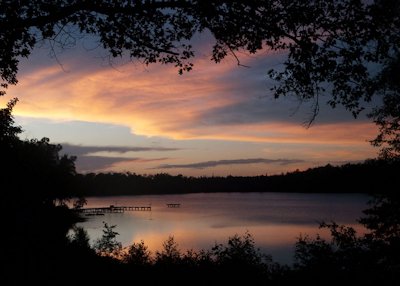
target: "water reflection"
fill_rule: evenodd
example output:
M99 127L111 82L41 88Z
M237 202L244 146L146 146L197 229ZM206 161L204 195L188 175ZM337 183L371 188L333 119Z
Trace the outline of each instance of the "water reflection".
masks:
M361 232L362 228L355 222L362 214L362 210L367 208L368 196L358 194L329 194L257 193L217 193L213 194L196 194L178 195L89 198L87 207L96 207L113 205L138 206L152 206L152 211L137 211L88 217L88 221L81 224L88 232L92 241L102 235L103 220L111 225L117 225L118 239L125 247L142 239L152 252L160 250L164 241L170 236L174 236L179 245L181 250L194 249L209 249L216 243L225 243L229 237L236 234L243 235L247 230L252 234L258 247L264 252L273 255L274 260L284 263L291 263L292 259L294 243L300 234L307 234L312 235L319 233L323 236L327 233L317 228L320 221L333 221L339 223L353 226ZM181 203L179 208L168 208L166 203Z

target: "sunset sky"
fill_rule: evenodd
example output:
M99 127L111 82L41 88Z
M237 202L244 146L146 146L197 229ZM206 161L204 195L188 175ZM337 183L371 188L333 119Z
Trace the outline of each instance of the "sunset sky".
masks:
M255 55L238 54L242 64L249 67L238 66L234 57L229 57L218 65L210 60L212 41L205 35L200 35L196 41L196 56L193 71L179 75L177 68L155 64L146 66L137 61L130 62L124 59L109 61L107 54L90 39L84 39L78 42L74 49L56 50L57 58L51 55L51 51L47 45L35 49L30 58L21 60L18 85L10 87L6 96L0 99L1 106L15 96L20 100L14 110L16 121L25 131L22 137L26 139L48 137L54 143L61 143L66 154L79 156L76 164L79 172L126 171L144 174L165 173L195 176L230 175L252 175L273 174L322 165L357 161L375 157L377 152L368 142L376 133L376 128L363 114L356 120L347 112L339 108L333 110L325 105L328 98L322 98L320 114L311 128L305 128L304 124L310 117L310 103L301 104L293 97L274 99L270 89L275 84L267 76L268 69L281 67L286 55L266 51Z

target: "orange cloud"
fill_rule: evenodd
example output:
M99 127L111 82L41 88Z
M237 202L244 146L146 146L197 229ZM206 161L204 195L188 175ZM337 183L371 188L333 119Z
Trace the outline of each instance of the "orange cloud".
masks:
M372 138L377 131L376 126L371 123L364 122L319 124L310 128L306 128L300 124L280 122L274 122L270 123L251 124L241 125L234 125L220 131L219 126L209 127L205 130L199 129L190 130L179 134L181 138L196 136L197 138L208 139L234 140L257 142L288 143L326 144L332 144L339 143L351 145L366 142Z
M195 78L192 74L179 77L172 68L162 68L158 71L151 73L129 69L120 72L110 69L105 69L83 74L79 73L64 73L57 65L28 75L20 79L20 84L9 91L10 96L18 96L21 101L16 110L17 115L67 120L75 119L88 121L113 123L126 125L131 127L135 133L149 135L166 135L174 138L174 134L164 134L163 126L178 121L190 120L193 112L197 112L222 105L227 102L228 98L213 96L225 87L208 84L214 72L197 74Z
M149 136L161 136L177 139L204 139L295 144L344 144L349 146L368 145L367 141L374 137L376 129L372 124L361 121L319 124L307 129L301 126L301 122L285 122L279 119L260 120L252 122L225 124L221 123L203 124L201 116L211 109L223 108L235 104L240 105L246 98L245 92L255 91L253 87L246 87L246 80L250 79L263 87L265 79L251 70L237 67L236 62L230 61L219 64L209 63L208 59L201 58L195 62L195 71L179 76L174 68L162 66L150 66L148 70L141 66L130 65L119 67L119 71L110 67L102 68L80 69L73 65L65 72L57 65L36 69L21 76L19 84L8 91L8 97L19 97L20 101L15 110L16 115L47 118L55 120L77 120L125 125L131 127L132 133ZM266 88L255 92L255 94L263 94ZM255 64L258 59L252 57L249 61ZM4 98L2 104L8 99Z

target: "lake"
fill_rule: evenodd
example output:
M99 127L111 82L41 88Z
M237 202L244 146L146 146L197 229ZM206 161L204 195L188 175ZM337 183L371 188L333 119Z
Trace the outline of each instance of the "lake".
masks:
M272 255L274 261L289 264L293 263L294 245L298 236L307 234L313 236L318 233L326 238L327 232L318 228L320 221L332 221L354 227L362 233L363 227L356 222L362 215L362 211L368 207L367 201L371 198L362 194L326 194L282 193L197 193L195 194L172 195L123 196L113 197L89 197L86 207L129 206L151 206L151 211L127 211L123 213L114 213L101 216L88 216L87 221L78 224L86 229L92 241L102 236L103 221L111 225L116 225L115 231L119 233L117 239L125 246L143 240L152 252L162 249L162 244L169 236L173 236L183 252L189 249L209 249L217 243L226 243L228 238L236 234L242 236L248 231L254 238L256 246L264 253ZM180 203L180 208L168 208L168 203Z

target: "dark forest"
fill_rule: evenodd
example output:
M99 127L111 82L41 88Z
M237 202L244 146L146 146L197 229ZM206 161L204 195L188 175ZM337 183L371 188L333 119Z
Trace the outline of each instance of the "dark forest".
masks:
M400 185L399 177L400 167L400 161L395 159L387 160L371 159L361 163L346 164L339 166L328 165L309 169L304 171L296 171L278 175L269 175L246 177L237 176L217 177L188 177L180 175L173 176L165 173L152 175L142 175L131 173L101 173L77 174L76 179L78 188L81 194L85 196L141 195L152 194L173 194L223 192L293 192L316 193L365 193L370 194L379 193L396 192L396 186Z

